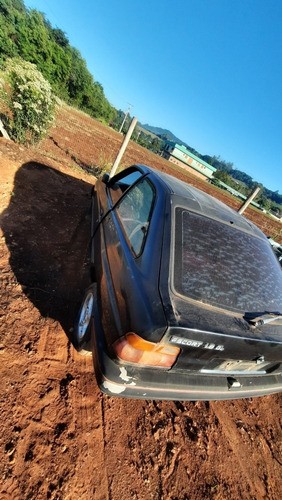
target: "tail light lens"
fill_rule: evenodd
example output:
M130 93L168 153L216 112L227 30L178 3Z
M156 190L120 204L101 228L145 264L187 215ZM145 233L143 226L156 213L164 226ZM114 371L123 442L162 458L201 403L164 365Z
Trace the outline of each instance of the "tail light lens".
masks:
M180 351L180 348L164 344L150 342L143 339L134 333L130 332L123 337L115 342L113 346L118 357L123 360L131 363L135 363L139 365L146 366L162 367L171 368L175 362Z

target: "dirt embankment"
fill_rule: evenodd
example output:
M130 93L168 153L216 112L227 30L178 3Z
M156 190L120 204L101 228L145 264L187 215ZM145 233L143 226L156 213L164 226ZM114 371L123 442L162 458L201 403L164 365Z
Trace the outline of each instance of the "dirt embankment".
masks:
M0 138L1 214L0 257L1 277L0 300L0 374L1 378L0 413L2 429L0 440L0 499L148 499L280 499L282 495L281 482L281 395L230 402L157 402L127 400L105 397L97 389L91 359L77 354L69 340L70 330L84 289L88 283L87 267L89 228L89 203L93 177L79 168L113 161L121 141L120 135L84 115L65 109L59 116L49 136L36 148L25 149ZM124 159L124 166L140 161L169 171L167 162L132 143ZM278 224L250 210L258 225L274 236L282 233ZM189 181L198 187L215 191L212 187L190 176ZM229 203L238 203L227 196Z

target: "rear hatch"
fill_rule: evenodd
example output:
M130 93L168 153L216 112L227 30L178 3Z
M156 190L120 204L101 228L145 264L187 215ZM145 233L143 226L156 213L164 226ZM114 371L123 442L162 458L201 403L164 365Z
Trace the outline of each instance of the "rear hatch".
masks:
M169 326L164 340L180 347L181 351L174 369L195 371L203 373L234 375L246 374L259 375L281 372L282 362L282 304L282 275L281 268L267 240L261 232L245 219L237 215L231 218L224 220L189 211L182 206L175 207L172 240L172 253L168 288L162 282L160 287Z

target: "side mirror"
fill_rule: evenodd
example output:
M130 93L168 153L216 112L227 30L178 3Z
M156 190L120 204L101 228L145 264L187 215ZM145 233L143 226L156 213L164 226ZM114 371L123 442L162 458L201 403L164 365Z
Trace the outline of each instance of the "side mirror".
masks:
M106 184L107 185L109 181L110 178L109 173L104 173L102 177L102 182Z

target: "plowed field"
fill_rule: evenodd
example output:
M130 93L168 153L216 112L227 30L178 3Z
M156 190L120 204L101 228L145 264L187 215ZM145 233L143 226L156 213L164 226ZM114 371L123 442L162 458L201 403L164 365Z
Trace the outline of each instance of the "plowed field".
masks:
M0 250L1 283L0 294L0 372L1 382L0 405L1 432L0 439L0 499L102 500L157 499L282 499L282 485L281 395L239 401L221 402L170 402L125 400L102 395L96 384L91 357L84 357L76 352L69 339L72 326L83 292L89 281L87 269L89 234L89 207L91 187L95 179L88 171L97 164L102 165L114 162L122 136L79 112L64 108L59 114L50 134L39 146L27 149L0 137L1 219ZM169 163L131 142L123 161L123 167L139 161L176 174ZM247 215L268 234L281 241L281 225L252 210L248 210ZM236 208L239 202L195 177L176 173L194 185L211 193Z

